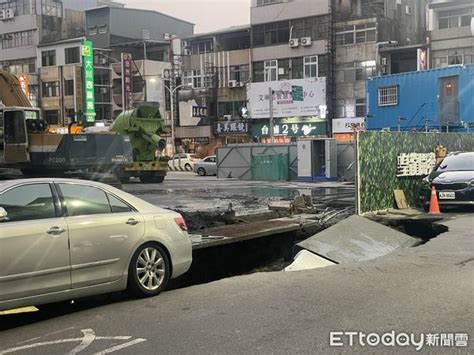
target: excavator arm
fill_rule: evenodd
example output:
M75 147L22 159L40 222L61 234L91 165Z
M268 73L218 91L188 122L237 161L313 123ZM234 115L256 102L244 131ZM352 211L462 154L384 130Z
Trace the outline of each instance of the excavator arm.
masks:
M4 106L30 107L32 106L29 100L23 91L20 84L19 80L13 75L4 70L0 70L0 103Z

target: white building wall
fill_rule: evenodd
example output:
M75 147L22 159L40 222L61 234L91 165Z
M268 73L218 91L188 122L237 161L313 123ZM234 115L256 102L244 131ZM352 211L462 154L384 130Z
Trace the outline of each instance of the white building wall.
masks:
M327 14L329 13L330 0L288 0L278 3L267 5L257 6L257 0L252 0L251 5L251 25L274 22L291 19L315 16Z

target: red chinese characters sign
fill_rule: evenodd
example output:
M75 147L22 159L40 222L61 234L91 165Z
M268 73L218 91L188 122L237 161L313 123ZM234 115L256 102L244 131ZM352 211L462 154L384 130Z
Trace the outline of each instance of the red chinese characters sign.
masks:
M132 55L127 53L121 53L122 73L122 94L123 110L127 110L132 107L133 103L132 90Z

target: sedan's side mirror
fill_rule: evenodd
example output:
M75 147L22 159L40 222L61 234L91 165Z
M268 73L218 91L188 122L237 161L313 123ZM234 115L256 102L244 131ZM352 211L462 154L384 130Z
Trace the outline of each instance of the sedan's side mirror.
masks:
M0 222L2 222L8 220L7 214L8 215L7 211L2 207L0 207Z

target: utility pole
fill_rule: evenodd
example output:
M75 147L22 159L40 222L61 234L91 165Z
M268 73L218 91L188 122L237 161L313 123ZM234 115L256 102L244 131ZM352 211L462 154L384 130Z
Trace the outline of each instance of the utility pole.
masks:
M143 49L144 53L143 54L144 58L143 63L143 70L144 88L144 101L147 102L147 89L146 74L146 70L147 52L146 39L143 39Z
M273 107L273 91L271 87L269 89L269 114L270 114L269 122L270 128L269 126L270 137L270 141L272 145L274 142L274 126Z
M184 85L186 84L179 85L172 89L165 84L163 84L165 89L169 92L170 96L170 101L171 109L170 107L171 123L171 130L172 148L171 153L172 157L175 153L175 129L174 112L175 114L174 107L174 102L175 104L174 96L177 90L184 87L188 87L190 85Z

